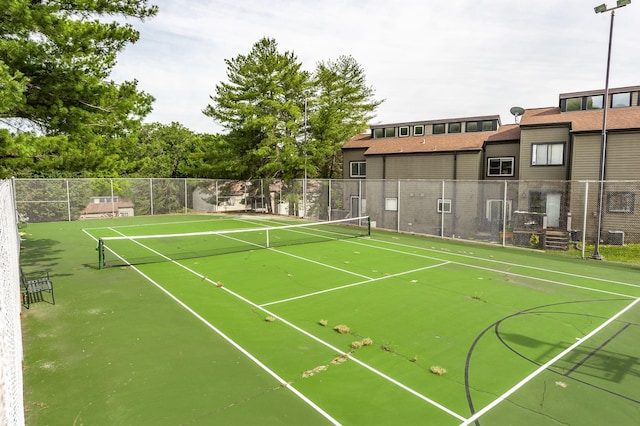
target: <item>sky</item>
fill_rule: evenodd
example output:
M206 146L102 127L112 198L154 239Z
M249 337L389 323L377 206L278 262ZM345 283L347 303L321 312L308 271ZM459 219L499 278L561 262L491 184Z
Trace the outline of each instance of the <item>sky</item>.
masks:
M168 124L176 122L197 133L224 133L225 129L201 111L210 103L217 84L228 81L225 60L248 54L254 44L264 37L275 38L280 52L293 52L305 71L313 72L318 62L336 60L342 55L351 55L363 67L367 85L373 89L375 99L383 100L370 124L393 123L500 114L502 124L515 123L510 107L535 108L557 106L559 93L604 89L611 13L597 14L593 10L602 0L436 0L149 0L160 7L158 16L144 21L129 20L141 33L141 40L122 51L111 76L115 81L138 80L140 89L155 97L154 110L144 121ZM610 77L610 88L640 85L640 50L637 45L640 22L640 0L615 11ZM616 5L615 0L608 0L610 8Z

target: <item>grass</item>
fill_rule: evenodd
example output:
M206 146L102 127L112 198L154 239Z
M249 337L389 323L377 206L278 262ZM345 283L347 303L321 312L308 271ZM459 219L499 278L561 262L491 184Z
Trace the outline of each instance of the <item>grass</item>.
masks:
M291 391L296 389L343 424L412 424L459 425L461 420L424 400L422 395L465 417L471 416L470 399L477 411L631 303L640 293L637 266L570 258L562 254L534 252L380 232L367 239L310 244L275 250L253 250L208 258L183 260L184 269L168 262L137 266L144 276L127 267L96 270L95 243L80 230L84 226L119 226L130 223L167 221L166 216L98 222L29 224L21 255L24 270L49 269L55 283L57 305L37 304L23 311L25 399L28 424L328 424L328 420ZM519 424L631 424L637 417L640 383L639 364L640 313L637 306L546 369L480 419L483 424L504 424L505 419L518 419ZM347 334L335 331L329 324L349 325ZM446 366L446 375L431 372L431 366ZM197 217L171 217L171 222L192 220ZM269 367L269 373L251 359Z
M599 245L599 251L606 261L611 262L616 262L640 265L640 244L630 244L628 243L623 246L619 245ZM581 256L582 250L580 249L572 248L565 253L571 256ZM587 244L585 247L585 254L588 256L594 252L595 244Z

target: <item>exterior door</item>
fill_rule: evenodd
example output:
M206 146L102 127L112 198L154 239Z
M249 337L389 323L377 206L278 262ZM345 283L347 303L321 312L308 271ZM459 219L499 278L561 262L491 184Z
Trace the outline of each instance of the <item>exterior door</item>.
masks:
M558 228L560 225L560 216L561 198L561 194L557 193L547 193L546 204L547 226L554 228Z
M351 207L351 217L356 218L356 217L360 217L360 197L356 196L351 196L351 203L350 201Z

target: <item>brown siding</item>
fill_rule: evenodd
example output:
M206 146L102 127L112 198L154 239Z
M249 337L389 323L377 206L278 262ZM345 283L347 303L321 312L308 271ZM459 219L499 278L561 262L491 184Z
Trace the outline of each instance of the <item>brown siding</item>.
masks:
M607 137L607 151L605 173L605 180L636 180L640 179L640 167L638 167L638 160L640 157L640 133L628 133L624 134L612 134Z
M383 160L381 156L371 156L367 158L367 179L383 179Z
M580 135L575 137L572 151L572 163L571 180L599 180L599 174L600 152L601 139L601 135Z
M520 157L519 178L523 180L566 180L569 160L568 156L569 138L569 131L567 126L550 127L531 129L522 129L521 136ZM536 143L554 143L559 142L565 143L564 166L531 166L531 155L532 145Z
M395 155L386 157L386 170L385 179L453 179L454 162L452 154L430 154L424 155L414 154L412 155Z
M482 156L481 152L468 152L457 154L456 174L455 179L462 180L478 180L482 178Z

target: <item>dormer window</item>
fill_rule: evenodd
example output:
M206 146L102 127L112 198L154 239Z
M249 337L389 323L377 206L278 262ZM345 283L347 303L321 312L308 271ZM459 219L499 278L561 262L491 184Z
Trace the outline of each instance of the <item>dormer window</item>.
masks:
M601 109L603 108L603 100L604 96L602 95L598 95L594 96L587 96L586 99L585 108L586 110Z
M615 93L612 95L611 102L611 108L631 107L631 94L630 92L626 92L624 93Z

